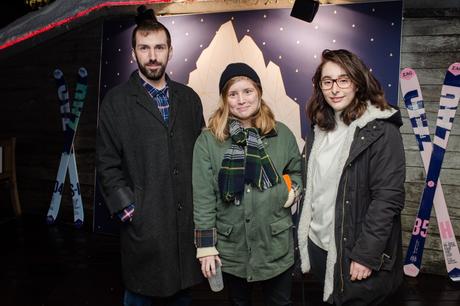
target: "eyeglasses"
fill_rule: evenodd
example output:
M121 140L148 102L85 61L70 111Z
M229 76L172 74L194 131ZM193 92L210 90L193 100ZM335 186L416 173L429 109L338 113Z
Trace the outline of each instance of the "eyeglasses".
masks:
M324 90L328 90L332 88L334 83L336 83L338 87L342 89L346 89L350 87L352 83L352 81L347 77L340 77L336 79L324 79L320 81L320 88Z

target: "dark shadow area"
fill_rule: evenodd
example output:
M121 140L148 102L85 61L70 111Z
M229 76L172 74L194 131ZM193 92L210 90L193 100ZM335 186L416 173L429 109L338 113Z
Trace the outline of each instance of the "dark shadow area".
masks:
M25 306L44 305L49 306L96 305L122 305L123 286L121 282L119 245L118 236L91 233L89 224L82 229L75 229L72 225L60 223L50 226L45 225L43 216L25 215L21 218L14 218L12 212L8 212L9 207L5 207L2 194L2 212L10 215L0 223L0 238L2 242L2 250L0 260L3 264L0 276L0 293L2 306ZM423 274L416 278L407 278L399 291L384 305L405 306L460 306L460 285L450 281L447 276L438 276ZM317 282L307 274L301 282L295 282L293 288L293 297L294 305L328 305L321 303L322 290ZM216 305L222 306L230 305L226 299L226 292L212 293L206 282L192 288L193 305L207 306ZM254 295L254 306L263 305L262 291L257 286Z

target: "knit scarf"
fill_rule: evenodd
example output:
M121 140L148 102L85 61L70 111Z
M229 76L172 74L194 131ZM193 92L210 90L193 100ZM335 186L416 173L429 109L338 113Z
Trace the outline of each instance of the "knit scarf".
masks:
M229 125L229 131L232 142L230 148L226 150L222 162L222 166L218 176L218 182L222 200L225 202L233 202L238 206L241 201L245 184L249 184L261 190L267 189L279 183L280 178L270 158L266 153L257 128L250 128L244 129L239 121L230 118Z

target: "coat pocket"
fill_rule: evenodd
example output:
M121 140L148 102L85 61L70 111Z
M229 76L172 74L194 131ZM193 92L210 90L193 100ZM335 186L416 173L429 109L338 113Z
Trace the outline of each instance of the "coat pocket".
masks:
M270 256L268 256L270 261L274 261L284 256L288 253L290 248L293 244L293 237L291 231L293 225L291 215L285 217L270 224L270 228L272 240L270 250Z
M142 229L143 223L143 210L144 192L143 188L140 187L136 185L134 187L134 212L132 216L132 220L128 222L123 223L130 228L136 236L140 236L143 235Z
M391 257L391 256L385 253L384 252L381 256L381 263L379 271L380 270L390 271L392 270L395 263L395 257Z
M230 225L220 222L216 224L217 232L217 233L227 238L229 238L230 235L233 229L233 225Z
M234 226L220 222L216 223L217 235L217 242L216 247L221 255L225 257L227 255L236 254L238 251L238 238L234 230Z

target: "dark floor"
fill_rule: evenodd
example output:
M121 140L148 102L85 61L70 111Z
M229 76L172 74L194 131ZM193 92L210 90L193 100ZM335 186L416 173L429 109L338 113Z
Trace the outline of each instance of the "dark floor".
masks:
M0 219L0 236L2 244L0 255L2 266L0 274L0 306L23 306L45 305L49 306L96 305L121 305L123 288L120 279L118 243L117 237L91 233L89 229L78 230L67 224L48 226L44 224L44 218L33 216L25 216L20 219ZM388 304L398 306L460 306L460 284L453 283L443 276L422 275L415 279L406 279L401 289ZM320 305L321 289L317 283L308 278L301 282L295 282L293 292L294 305L302 305L302 290L305 297L305 305ZM209 290L207 284L205 283L192 289L193 305L229 305L225 299L225 292L215 294ZM262 305L260 290L255 292L255 306Z

